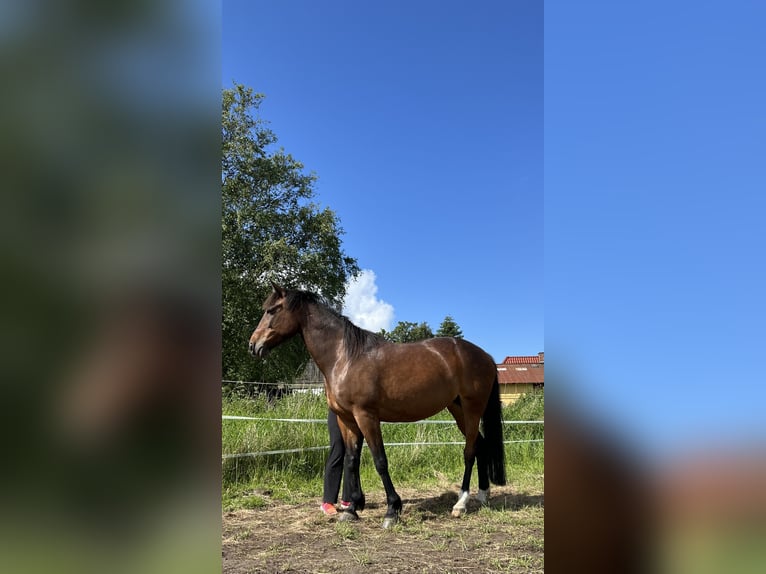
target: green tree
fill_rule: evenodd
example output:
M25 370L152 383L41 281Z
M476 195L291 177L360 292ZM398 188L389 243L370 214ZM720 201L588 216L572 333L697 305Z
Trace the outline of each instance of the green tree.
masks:
M295 340L279 348L264 361L252 359L247 352L247 342L262 314L261 304L270 291L269 280L288 286L297 286L320 293L332 304L341 305L347 278L359 274L358 264L342 250L340 237L343 233L336 213L313 202L316 175L304 173L304 166L281 148L275 149L277 138L257 114L264 96L238 83L222 93L222 344L223 375L225 379L267 381L291 380L308 358L304 346Z
M388 332L384 330L380 332L388 341L399 343L404 343L417 341L434 337L431 327L425 322L418 324L413 322L403 321L399 321L392 331Z
M461 329L451 316L447 315L445 317L436 333L436 337L448 337L463 338L463 334Z

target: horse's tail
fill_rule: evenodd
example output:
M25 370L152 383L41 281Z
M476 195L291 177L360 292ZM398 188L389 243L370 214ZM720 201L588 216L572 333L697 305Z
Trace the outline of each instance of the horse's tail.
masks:
M505 449L503 439L503 431L502 408L499 392L499 386L497 374L495 376L488 402L482 417L485 454L489 478L492 483L502 486L506 484L505 459Z

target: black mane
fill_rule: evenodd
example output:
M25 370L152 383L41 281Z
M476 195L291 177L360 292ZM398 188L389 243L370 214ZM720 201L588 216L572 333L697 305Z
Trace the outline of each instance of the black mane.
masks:
M344 347L348 359L354 359L384 343L386 339L380 335L356 326L345 316L336 310L325 300L316 294L305 291L291 290L285 292L286 308L291 311L308 304L312 304L320 308L331 316L342 323Z

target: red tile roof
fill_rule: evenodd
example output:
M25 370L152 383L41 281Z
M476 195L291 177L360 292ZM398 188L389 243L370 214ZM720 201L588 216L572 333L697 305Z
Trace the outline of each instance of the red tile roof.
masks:
M535 356L508 356L504 359L503 364L537 364L544 363L544 355L545 354L541 353Z
M501 384L540 383L544 383L544 365L540 364L532 366L513 366L511 363L505 363L497 365L498 373L498 382Z

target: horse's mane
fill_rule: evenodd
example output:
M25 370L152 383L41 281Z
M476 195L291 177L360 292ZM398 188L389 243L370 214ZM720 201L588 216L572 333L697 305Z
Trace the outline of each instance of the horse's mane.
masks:
M286 305L287 309L292 311L306 304L312 304L318 307L342 323L343 331L344 348L348 359L354 359L382 344L386 341L383 336L361 328L355 325L346 317L332 307L325 299L314 293L296 290L290 290L285 292Z

